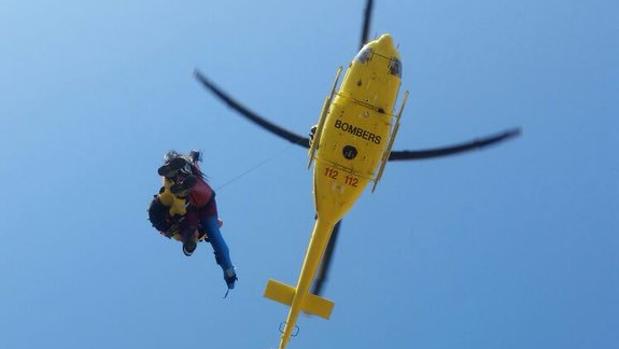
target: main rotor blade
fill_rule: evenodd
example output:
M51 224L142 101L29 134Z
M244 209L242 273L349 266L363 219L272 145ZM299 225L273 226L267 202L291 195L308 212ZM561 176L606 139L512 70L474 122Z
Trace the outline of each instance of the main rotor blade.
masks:
M321 295L324 284L326 282L335 248L339 232L341 221L339 221L335 226L332 233L331 237L328 243L318 275L315 280L313 286L312 293L316 295Z
M208 79L201 72L196 69L194 73L195 78L208 90L237 112L254 123L279 137L306 148L309 148L309 139L287 130L275 124L260 116L235 100L220 88Z
M389 161L414 160L419 160L447 156L470 151L476 150L505 141L518 136L521 134L520 128L515 128L504 131L500 133L482 138L475 139L468 142L444 147L421 150L413 151L392 151L389 157Z
M368 42L368 38L369 34L371 18L373 6L373 0L367 0L366 5L364 12L364 16L362 29L361 40L359 48L360 49Z

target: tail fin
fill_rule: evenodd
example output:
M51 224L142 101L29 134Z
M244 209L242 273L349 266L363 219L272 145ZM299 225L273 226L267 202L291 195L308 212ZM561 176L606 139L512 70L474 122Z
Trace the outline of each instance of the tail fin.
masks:
M308 292L305 296L301 308L301 310L307 314L319 316L325 319L329 319L334 306L333 302L322 297L312 294ZM291 306L297 290L293 287L275 280L270 279L267 284L264 294L265 297L280 303Z

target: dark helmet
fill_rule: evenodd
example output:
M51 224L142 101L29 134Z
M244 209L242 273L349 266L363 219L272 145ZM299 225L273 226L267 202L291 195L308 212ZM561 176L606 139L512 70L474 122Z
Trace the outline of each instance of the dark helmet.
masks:
M189 156L185 156L173 150L167 152L164 156L164 165L158 168L158 174L165 177L170 178L176 177L177 173L182 173L186 175L192 174L193 166L193 159Z
M169 219L169 214L168 207L162 204L157 195L155 195L149 206L148 211L149 220L155 229L162 232L167 232L171 228L172 224Z

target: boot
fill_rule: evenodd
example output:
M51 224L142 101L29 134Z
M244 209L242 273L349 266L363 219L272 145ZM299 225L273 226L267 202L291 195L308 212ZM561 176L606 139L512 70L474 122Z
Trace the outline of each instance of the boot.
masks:
M182 249L185 256L191 256L197 247L197 243L193 240L188 240L184 242L183 243L183 247Z

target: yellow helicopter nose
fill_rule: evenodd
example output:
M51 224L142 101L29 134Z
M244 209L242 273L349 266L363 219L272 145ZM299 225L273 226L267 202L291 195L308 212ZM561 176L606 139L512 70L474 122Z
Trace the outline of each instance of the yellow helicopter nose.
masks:
M389 57L398 57L398 54L394 44L393 37L389 34L382 34L379 38L375 40L374 49L379 53L384 56Z
M391 35L387 33L385 34L383 34L376 40L380 43L378 44L387 45L393 46L393 39Z

